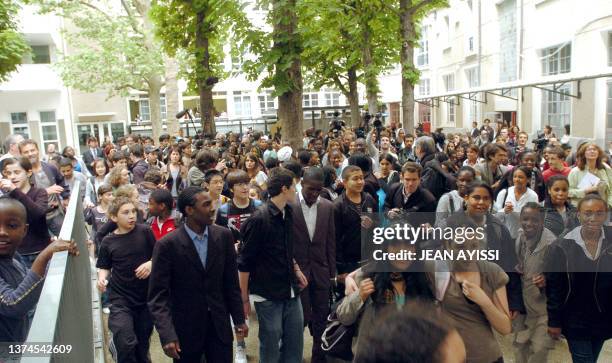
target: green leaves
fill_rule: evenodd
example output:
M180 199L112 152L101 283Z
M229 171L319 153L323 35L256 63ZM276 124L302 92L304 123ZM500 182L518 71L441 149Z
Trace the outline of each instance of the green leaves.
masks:
M16 70L18 66L21 62L24 56L28 55L31 49L17 30L17 24L15 20L20 7L11 0L2 0L0 3L0 82L6 81L11 73Z

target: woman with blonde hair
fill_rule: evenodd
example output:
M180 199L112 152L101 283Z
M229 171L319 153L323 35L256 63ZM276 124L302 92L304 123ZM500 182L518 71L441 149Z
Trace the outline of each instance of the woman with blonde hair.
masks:
M125 185L130 183L130 174L128 169L125 166L119 165L112 169L108 175L108 184L115 190L121 186Z
M607 202L608 206L612 206L612 169L606 164L603 161L605 155L602 149L598 145L593 142L587 142L578 149L576 156L576 165L571 171L568 176L569 186L569 195L573 205L577 206L579 200L588 194L597 193Z

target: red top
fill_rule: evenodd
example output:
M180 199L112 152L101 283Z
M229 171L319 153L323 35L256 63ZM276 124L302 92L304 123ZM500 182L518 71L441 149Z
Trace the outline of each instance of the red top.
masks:
M155 237L156 241L160 239L170 232L174 231L177 227L173 218L169 218L164 221L160 228L157 217L154 217L151 223L151 228Z
M559 171L558 170L554 170L551 168L546 169L542 174L543 179L545 183L547 183L549 178L555 175L563 175L567 177L569 174L571 170L571 168L564 166L563 170Z

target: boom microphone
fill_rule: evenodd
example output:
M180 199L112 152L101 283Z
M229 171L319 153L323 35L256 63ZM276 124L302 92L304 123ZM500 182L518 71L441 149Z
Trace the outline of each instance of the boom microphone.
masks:
M189 113L189 109L184 109L186 110L180 111L180 112L176 114L176 118L179 119L180 119L185 116L185 115Z

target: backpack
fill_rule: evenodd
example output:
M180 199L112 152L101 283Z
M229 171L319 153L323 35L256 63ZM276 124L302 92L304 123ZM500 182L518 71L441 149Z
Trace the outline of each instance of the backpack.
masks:
M325 354L331 357L341 359L347 361L352 361L354 357L352 346L353 338L357 335L359 318L357 318L356 322L348 326L341 323L336 312L338 307L346 297L339 300L332 306L331 312L328 316L325 329L322 335L321 342L322 340L321 347ZM363 313L363 306L359 314Z

